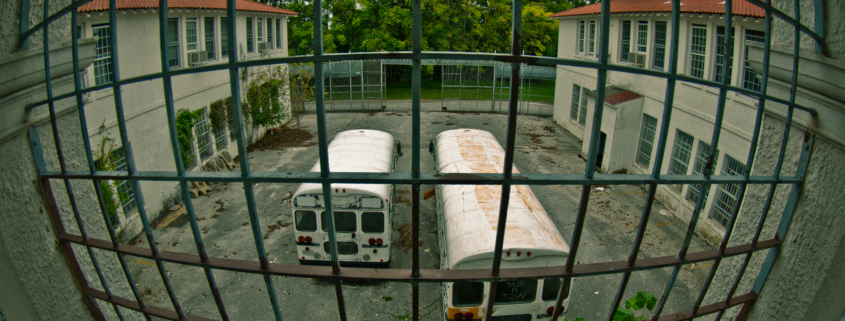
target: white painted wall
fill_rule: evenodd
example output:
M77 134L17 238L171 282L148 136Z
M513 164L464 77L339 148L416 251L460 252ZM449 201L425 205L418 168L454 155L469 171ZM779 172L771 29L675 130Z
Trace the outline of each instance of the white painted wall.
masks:
M121 87L122 100L128 136L134 150L136 169L144 171L175 171L176 167L169 137L162 79L155 79L131 84ZM117 46L120 80L161 72L159 29L159 13L152 10L125 10L116 14ZM237 20L238 60L246 60L287 56L287 15L252 12L238 12ZM228 69L208 72L182 75L172 77L172 84L174 107L177 112L182 109L193 111L207 107L213 102L231 96ZM115 139L120 147L114 96L111 87L91 94L90 100L86 105L86 118L92 146L96 148L105 136ZM224 10L169 10L167 18L178 18L180 27L180 65L171 70L189 69L186 32L187 18L196 18L198 22L198 50L206 50L204 27L205 17L213 17L215 21L215 44L216 58L204 65L227 63L229 58L222 58L222 47L220 18L227 16ZM141 181L141 189L144 193L145 207L150 220L154 220L163 208L163 204L175 190L177 184L170 182ZM259 17L263 23L264 41L268 41L266 23L267 19L281 19L282 47L262 54L258 50L256 25ZM132 239L143 228L135 210L127 217L120 209L119 219L124 240ZM84 37L92 37L93 26L108 23L108 13L79 14ZM245 97L245 91L249 80L254 79L261 70L266 71L266 67L248 67L241 70L248 77L240 82L241 97ZM246 44L246 19L252 17L254 52L248 54ZM89 86L95 85L95 72L93 66L87 69L87 78ZM227 149L234 158L238 154L236 142L231 139ZM192 170L201 170L199 165Z
M695 138L687 173L691 175L699 141L711 142L716 115L719 93L718 89L686 82L678 82L676 86L672 117L669 129L666 149L661 172L665 173L669 168L677 130L681 130ZM728 92L716 168L715 172L719 175L726 155L746 163L756 112L755 101L744 95ZM582 156L588 154L590 134L584 131L592 125L594 101L589 101L587 125L583 128L570 120L570 109L573 83L592 89L596 87L596 71L592 69L564 66L558 66L557 88L554 120L575 135L583 140ZM642 112L658 119L658 132L662 123L666 82L661 78L621 72L609 72L607 86L613 85L633 91L643 96ZM721 15L698 15L682 14L679 32L679 51L678 70L683 74L689 74L689 40L692 24L706 25L708 29L704 79L713 80L715 72L716 27L725 23ZM667 48L665 68L668 68L671 26L669 14L637 15L620 14L611 17L610 32L610 62L616 64L626 64L620 60L622 20L630 20L635 34L639 20L648 23L648 46L645 68L653 68L654 40L654 26L656 21L667 21ZM596 56L577 52L578 22L595 20L598 24L599 16L569 17L560 20L559 57L597 62ZM734 57L731 80L733 86L741 86L744 54L744 37L746 29L761 30L765 28L762 20L738 17L733 20L735 31ZM635 162L632 154L625 148L626 155L612 155L622 150L610 148L614 135L608 131L614 126L607 117L617 117L609 108L605 108L602 131L608 134L605 157L614 160L624 159L629 161L624 165L603 166L603 170L627 168L631 174L649 173L652 169L657 146L656 136L652 153L652 163L646 168ZM672 188L661 186L657 198L682 219L690 219L694 204L686 200L687 185L679 192ZM703 211L698 227L701 234L714 241L724 235L724 227L708 219L712 205L708 203ZM636 50L637 38L631 37L631 51ZM713 197L707 197L712 204ZM639 137L639 129L634 134Z

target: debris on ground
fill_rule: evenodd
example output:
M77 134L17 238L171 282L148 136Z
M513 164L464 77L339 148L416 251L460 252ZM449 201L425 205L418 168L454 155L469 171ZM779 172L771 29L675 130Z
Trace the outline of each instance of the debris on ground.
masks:
M394 246L401 249L407 253L408 250L412 248L413 241L412 238L412 229L413 229L411 225L406 224L398 227L394 230L399 232L399 238L397 242L396 242Z
M307 131L298 128L278 127L267 130L269 131L258 141L248 146L248 152L252 152L256 150L279 150L285 147L293 147L312 146L317 143L306 144L305 142L311 140L314 136Z
M292 225L292 223L288 222L284 223L283 224L281 220L276 220L278 221L274 224L268 225L267 228L267 232L264 234L263 239L268 239L270 234L274 231L282 228L285 227Z

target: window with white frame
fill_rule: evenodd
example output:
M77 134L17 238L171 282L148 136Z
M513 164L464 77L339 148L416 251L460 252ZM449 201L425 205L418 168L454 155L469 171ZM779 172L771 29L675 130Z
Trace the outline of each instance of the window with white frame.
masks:
M620 59L621 62L628 62L629 57L628 56L630 52L631 48L631 21L627 20L622 22L621 30Z
M571 105L570 118L573 121L577 121L579 113L580 103L580 98L581 88L578 84L573 84Z
M588 54L592 56L595 52L596 30L596 21L590 21L589 24L589 39Z
M112 180L105 184L101 183L101 188L114 188L109 191L103 190L104 195L111 195L116 198L117 204L123 210L124 216L128 216L135 211L138 207L134 189L130 181L126 180ZM95 161L95 166L97 170L110 171L127 171L127 164L125 154L125 150L122 146L112 149L108 154L107 158L101 159ZM116 209L108 209L108 216L109 222L114 228L120 224Z
M577 46L578 50L576 51L579 53L584 53L584 46L586 30L586 21L579 21L578 41Z
M648 44L648 21L638 21L637 38L637 51L643 53L647 52Z
M691 32L689 67L689 75L693 77L704 78L704 74L706 57L707 35L707 29L706 25L701 25L693 24Z
M215 27L215 17L205 17L204 22L205 50L207 53L207 60L216 60Z
M253 18L246 18L246 33L247 49L247 53L254 53L255 49L253 28L254 27L253 22Z
M686 175L688 169L690 157L694 141L694 137L678 129L675 139L675 144L673 150L669 168L668 170L668 174L681 175ZM682 184L672 185L672 186L676 191L680 192L682 188Z
M193 17L186 19L186 50L189 52L198 50L198 33L197 18Z
M757 77L758 74L751 68L748 58L748 44L755 43L764 44L765 40L765 33L760 31L746 30L744 57L744 61L742 85L743 88L759 92L761 89L761 81Z
M695 161L693 165L692 172L693 175L703 175L706 166L712 150L711 146L703 141L699 141ZM687 192L686 199L690 202L694 204L696 203L701 192L702 184L690 184ZM718 155L718 150L713 154L715 163L715 159ZM708 195L704 194L704 201L706 204Z
M721 184L718 185L713 206L709 216L714 221L725 227L733 215L737 200L739 188L739 184ZM725 164L721 175L742 176L745 170L745 165L728 155L725 155Z
M282 34L281 23L281 19L277 19L275 20L276 26L276 48L281 50L282 46Z
M227 17L221 17L220 20L221 45L221 57L223 58L227 58L228 56L228 34L227 21Z
M636 162L641 165L647 167L650 165L650 159L653 147L654 139L656 135L656 131L657 119L647 114L643 114L642 124L637 152Z
M717 26L715 61L714 66L714 76L713 81L721 83L726 75L727 79L727 83L731 85L732 71L732 63L727 60L728 50L731 50L727 44L726 34L724 26ZM731 37L731 49L733 46L733 37ZM725 65L727 62L727 71L725 71Z
M93 64L94 75L95 81L95 85L99 85L109 83L113 81L112 59L112 52L109 39L110 39L110 28L108 24L104 24L102 25L94 25L92 29L93 36L98 37L96 44L95 51L96 55Z
M198 151L202 160L206 160L213 155L213 149L211 143L210 129L210 125L208 113L208 109L204 108L202 111L202 115L200 119L197 123L195 128L196 130Z
M168 18L167 31L167 39L168 67L180 67L180 57L179 28L179 22L178 18Z
M588 90L576 84L573 84L572 101L571 108L570 117L573 122L577 121L578 125L583 127L586 123L587 103L587 99L586 94Z
M215 147L217 151L221 151L228 147L227 132L226 127L221 122L221 124L213 128L214 139L215 143Z
M664 70L665 60L666 45L667 31L667 23L662 21L656 21L654 24L654 43L652 55L652 68L659 70Z
M274 44L274 36L273 19L268 18L267 21L267 41L269 48L267 49L273 48Z
M257 18L257 30L256 28L257 34L257 42L260 43L264 41L264 32L263 25L264 21L263 18Z

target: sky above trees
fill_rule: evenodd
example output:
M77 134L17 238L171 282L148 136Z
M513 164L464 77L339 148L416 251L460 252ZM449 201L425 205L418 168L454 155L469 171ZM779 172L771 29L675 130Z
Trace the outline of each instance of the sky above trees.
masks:
M407 51L412 50L412 0L323 0L323 47L325 53L342 52ZM436 51L493 52L510 52L511 0L422 0L422 49ZM529 0L524 0L522 18L523 37L522 44L525 54L557 56L558 21L549 19L550 14L586 4L583 0ZM268 4L299 12L300 16L288 18L288 36L290 55L312 54L313 29L312 18L313 9L311 0L263 0Z

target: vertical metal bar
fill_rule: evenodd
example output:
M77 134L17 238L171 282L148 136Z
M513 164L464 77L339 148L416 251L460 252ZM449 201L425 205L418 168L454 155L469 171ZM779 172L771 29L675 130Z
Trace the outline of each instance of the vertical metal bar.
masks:
M420 220L419 211L420 201L419 197L420 191L420 184L412 184L412 225L413 223L412 232L412 270L411 277L419 277L420 275L419 271L420 267L419 258L419 238Z
M793 184L785 208L783 215L776 234L775 238L782 240L792 219L797 204L798 196L802 184ZM779 247L769 249L768 255L762 267L753 291L759 294L770 272L779 251ZM807 134L803 145L801 149L801 153L796 172L796 176L800 177L803 181L807 169L809 157L814 141L814 136Z
M165 87L165 103L171 147L176 170L179 176L185 176L185 171L184 164L181 155L181 149L175 124L176 118L170 77L166 77L167 79ZM187 181L180 181L179 185L182 199L188 216L194 242L201 262L206 263L209 259L201 236L191 198L189 194L189 187ZM228 320L229 318L224 306L211 269L207 267L203 267L209 287L217 306L220 317L224 320ZM160 24L164 26L160 31L160 35L162 67L163 72L169 71L167 47L166 10L160 10L163 17ZM166 6L160 6L160 8L166 8Z
M360 72L361 84L360 82L361 94L360 92L361 98L361 111L365 110L365 104L369 107L369 103L368 98L365 102L365 76L364 78L365 72L365 67L364 60L360 60L361 71Z
M615 318L615 314L623 299L626 287L627 287L631 272L624 272L623 274L622 281L621 281L615 298L608 317L608 321L613 321Z
M513 171L513 167L518 108L520 67L520 63L511 63L511 75L507 133L503 173L505 178L511 178ZM499 275L502 256L504 237L506 227L511 187L508 183L503 183L502 190L496 236L491 273L494 277ZM512 31L511 54L517 57L521 56L521 46L522 30L521 26L522 6L522 0L513 0L512 5ZM485 315L485 320L490 321L492 317L496 290L498 282L491 280L487 309Z
M505 148L505 153L503 173L505 178L511 178L513 170L513 163L517 122L518 98L519 83L518 81L520 68L519 63L512 63L510 97L508 117L507 140ZM502 188L494 254L491 271L493 276L498 276L501 262L501 255L502 251L507 218L511 186L503 183ZM511 52L513 56L520 56L521 48L521 39L522 35L521 24L522 0L515 0L512 5L512 35ZM495 297L491 294L490 298Z
M19 30L21 35L20 42L19 46L24 50L28 50L29 40L29 36L23 36L29 29L30 5L30 0L21 0L21 11L19 24L20 28Z
M606 69L598 69L596 104L594 109L592 133L590 143L589 154L585 171L585 179L592 179L594 175L603 108L607 73ZM565 268L565 273L571 273L573 268L579 247L580 240L583 229L590 193L591 185L583 185L579 206L579 211L576 219L575 226L570 244L570 251ZM603 65L602 68L606 68L608 61L609 37L610 11L610 1L603 1L601 4L601 39L599 49L599 62ZM555 315L553 315L553 320L557 320L560 301L555 309ZM565 277L564 285L568 285L570 281L570 277ZM559 293L559 302L564 293Z
M52 86L52 80L50 67L49 42L49 23L44 25L42 33L46 95L48 100L53 99ZM55 103L51 101L48 104L49 108L50 120L56 150L61 172L66 175L67 169L62 149L55 108ZM74 194L71 183L69 179L63 179L68 196L77 225L83 240L87 241L88 237ZM114 297L105 279L95 254L91 247L85 246L102 286L109 299ZM74 40L76 35L73 24L71 29L73 50L76 66L78 66L78 54L76 53L78 46ZM45 0L43 4L43 20L46 21L49 17L49 0ZM118 316L122 321L123 317L117 305L111 304ZM88 298L89 302L94 306L96 306L95 300ZM66 246L68 251L73 251L69 244ZM37 130L33 136L38 140ZM75 78L78 85L78 73ZM50 184L48 179L43 181ZM75 74L79 69L74 69ZM83 140L87 140L87 136Z
M339 279L334 279L334 282L339 311L341 321L347 321L344 298L342 292L342 281ZM315 1L321 1L317 0Z
M414 56L412 59L412 160L412 178L419 178L420 174L421 117L420 99L421 75L421 60L419 56L421 53L421 0L414 0L412 10L412 48ZM420 185L415 183L412 187L412 224L414 225L412 231L413 247L412 277L419 277L419 238L420 218L419 214L420 210ZM412 281L412 320L416 321L420 319L419 312L419 298L420 286L418 281Z
M769 66L770 68L770 53L772 29L772 22L770 10L766 8L765 27L764 52L762 77L761 82L761 92L765 94L767 93ZM773 184L770 187L769 195L765 204L754 235L752 238L751 245L756 246L758 240L769 211L771 203L773 199L776 186L777 185ZM760 98L758 103L759 109L758 114L765 108L766 99ZM757 121L758 123L762 122L762 116L758 115ZM771 5L771 0L769 0L769 4ZM755 132L759 132L759 128ZM778 170L774 173L777 174Z
M651 176L658 180L661 174L666 145L668 138L674 101L676 84L677 82L674 77L669 77L667 81L664 103L664 108L661 123L660 133L658 137L658 144L653 166ZM672 1L672 21L669 64L668 71L672 76L678 75L679 45L679 31L681 23L680 18L680 1ZM649 190L647 199L633 249L628 261L630 265L634 265L641 244L657 191L659 187L657 184L649 184ZM660 301L659 309L661 309L668 298L671 289L677 276L677 273L680 266L675 266L669 282L662 295ZM652 318L656 320L659 316L659 311L658 309Z
M237 62L237 61L236 6L236 0L227 0L227 6L229 39L228 44L230 53L229 58L230 67L229 70L230 76L231 100L235 125L237 133L238 152L242 178L250 177L250 172L245 137L245 131L243 127L243 117L240 97L239 74L238 68L231 65ZM250 223L257 254L262 270L266 270L269 265L262 239L259 220L257 214L253 186L251 182L245 181L243 183ZM279 307L272 280L264 273L264 279L275 317L277 321L282 321Z
M318 145L320 160L320 165L321 177L328 177L330 173L328 153L327 147L328 143L325 109L323 80L323 63L316 61L314 62L315 72L315 98L318 128L317 132L318 136ZM331 200L331 187L329 183L322 183L325 211L328 218L327 221L329 236L329 246L331 257L332 270L334 274L340 274L339 261L336 245L336 238ZM322 18L321 14L322 10L322 0L315 0L313 3L314 39L313 46L314 56L319 56L323 54L322 41ZM351 74L351 64L348 64L350 73ZM350 96L351 94L351 76L350 77Z
M823 40L824 36L824 7L823 0L814 0L814 29L815 33L819 35ZM816 54L823 55L824 46L823 42L816 40L815 42Z
M412 13L413 17L413 53L415 56L412 60L412 160L412 178L419 178L420 174L420 156L421 134L421 95L420 91L421 83L421 58L417 55L421 54L421 0L414 0Z

